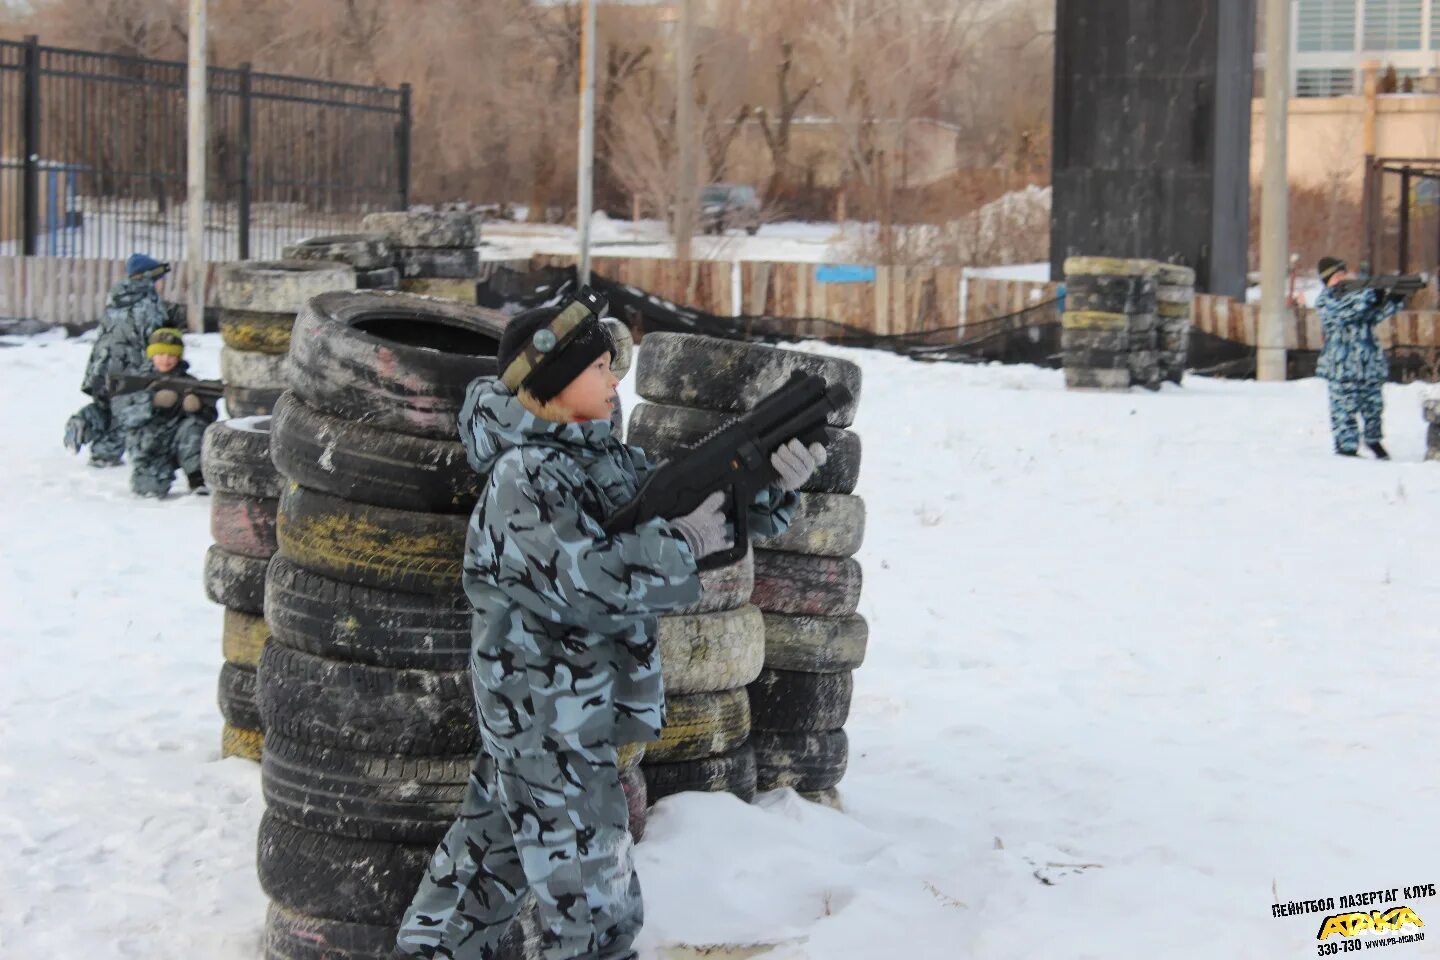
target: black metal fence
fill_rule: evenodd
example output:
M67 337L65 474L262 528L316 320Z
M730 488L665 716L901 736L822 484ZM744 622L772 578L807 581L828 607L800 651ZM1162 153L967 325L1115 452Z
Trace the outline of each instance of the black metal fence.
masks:
M185 63L45 47L32 37L23 42L0 41L0 254L120 258L138 250L163 259L178 259L185 254L187 80ZM350 231L366 211L404 209L409 201L410 89L362 86L255 72L248 66L208 70L209 117L205 254L211 260L275 257L282 246L304 236Z
M1367 259L1376 273L1421 271L1433 274L1440 266L1440 160L1391 158L1367 158L1364 203Z

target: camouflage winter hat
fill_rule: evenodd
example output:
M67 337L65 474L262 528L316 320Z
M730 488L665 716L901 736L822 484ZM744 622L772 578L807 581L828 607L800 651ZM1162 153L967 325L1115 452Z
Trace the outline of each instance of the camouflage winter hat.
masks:
M181 331L175 328L163 327L156 330L150 335L146 349L146 357L153 358L159 354L168 354L179 358L183 356L184 346Z
M542 307L520 313L510 320L502 335L497 360L501 382L512 391L527 390L541 403L547 403L561 392L590 364L607 351L615 358L616 348L609 332L600 321L606 302L583 287L573 300L561 307Z

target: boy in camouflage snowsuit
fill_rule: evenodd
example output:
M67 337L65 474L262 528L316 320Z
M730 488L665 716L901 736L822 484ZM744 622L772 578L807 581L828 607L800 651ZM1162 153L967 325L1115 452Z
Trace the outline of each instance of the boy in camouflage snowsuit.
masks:
M685 518L642 522L633 532L606 535L600 521L632 498L652 467L641 450L616 440L609 419L617 381L608 368L614 348L602 324L582 305L522 312L506 328L497 359L501 376L472 382L459 418L471 466L490 478L471 518L464 561L464 588L475 609L471 666L482 744L458 819L439 846L398 933L398 955L453 960L490 960L527 891L535 893L546 958L630 959L643 915L617 761L617 744L657 740L665 715L655 616L699 598L698 559L731 546L718 492ZM754 538L777 534L788 527L796 501L793 492L824 459L824 448L792 442L771 458L780 480L761 492L749 510Z
M126 261L127 278L112 287L82 382L82 390L94 399L69 419L65 433L65 446L77 453L84 444L90 445L92 467L120 465L126 442L126 430L114 417L109 381L112 377L141 374L149 369L145 351L150 337L157 329L170 325L170 310L160 299L157 285L170 266L141 254L134 254Z
M1328 257L1319 260L1318 273L1326 286L1315 302L1321 316L1324 342L1317 366L1317 375L1328 380L1331 429L1336 453L1345 456L1357 456L1361 434L1356 425L1357 415L1363 422L1365 443L1378 459L1390 458L1382 443L1383 385L1389 374L1389 363L1375 335L1375 327L1395 313L1402 302L1381 289L1365 288L1345 292L1338 286L1349 277L1344 261Z
M206 427L217 419L213 402L197 394L166 387L160 389L136 391L115 396L110 403L115 420L126 432L126 448L132 467L130 486L133 492L142 497L162 498L169 492L177 467L185 472L191 491L206 493L200 464L202 439ZM162 327L150 335L146 351L149 361L148 372L172 380L194 380L183 357L183 340L180 330Z

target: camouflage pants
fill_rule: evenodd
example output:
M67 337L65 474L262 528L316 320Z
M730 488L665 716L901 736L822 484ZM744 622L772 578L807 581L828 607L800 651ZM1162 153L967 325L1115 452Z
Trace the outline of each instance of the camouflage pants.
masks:
M458 818L437 849L398 933L399 954L450 960L494 960L500 940L528 889L535 892L546 960L578 958L616 959L634 956L631 945L643 922L639 882L633 871L627 805L619 779L614 746L588 753L563 752L516 758L495 758L484 752L477 759Z
M1380 442L1382 438L1383 395L1381 384L1353 382L1329 381L1329 402L1331 427L1336 451L1355 452L1359 447L1360 433L1356 421L1357 416L1363 421L1365 442L1370 443Z
M145 424L128 432L125 446L132 465L130 485L133 492L142 496L164 496L171 487L177 467L187 474L200 470L201 445L206 423L197 417L187 415Z
M90 461L95 464L119 464L123 456L126 444L125 429L117 424L111 412L109 400L99 396L75 415L83 420L86 442L90 448Z

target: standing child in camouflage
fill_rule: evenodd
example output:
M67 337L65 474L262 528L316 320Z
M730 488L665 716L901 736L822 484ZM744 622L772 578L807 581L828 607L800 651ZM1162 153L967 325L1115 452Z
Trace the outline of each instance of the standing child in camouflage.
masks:
M535 893L546 958L633 959L632 945L643 919L639 884L632 867L627 808L617 765L617 745L657 739L665 716L655 616L698 599L697 560L731 546L718 492L683 519L645 521L632 532L606 535L601 521L634 496L652 466L641 451L614 438L610 419L617 381L610 371L614 345L597 315L578 300L563 308L534 309L514 317L503 335L497 360L501 377L474 380L460 415L460 431L472 467L490 477L470 522L464 561L464 588L475 609L471 666L482 744L458 819L440 844L399 931L397 953L410 957L491 960L527 889ZM773 536L788 527L796 499L793 492L824 459L824 449L793 441L771 458L780 479L759 494L749 511L753 537Z
M183 340L180 330L162 327L150 335L146 350L152 373L176 384L152 390L141 390L115 396L111 403L116 421L126 430L126 450L132 463L131 490L142 497L162 498L169 492L177 467L185 473L191 490L199 494L207 493L200 468L201 444L205 428L217 418L212 401L183 389L183 381L194 381L183 358Z
M82 382L82 391L92 397L92 402L71 417L67 423L64 440L66 447L77 453L87 443L91 451L90 465L99 467L120 465L125 446L125 428L115 420L110 384L113 377L139 374L148 369L146 350L150 335L162 327L170 326L170 309L160 300L158 286L170 266L138 252L129 257L126 264L127 277L112 287Z
M1360 437L1356 424L1357 415L1363 422L1365 443L1377 459L1390 459L1382 443L1383 385L1389 375L1389 363L1375 335L1375 327L1395 313L1402 302L1382 289L1368 287L1347 291L1340 286L1349 276L1344 261L1327 256L1319 261L1318 274L1326 286L1315 302L1321 316L1324 343L1317 366L1317 375L1329 381L1330 421L1336 454L1357 457Z

